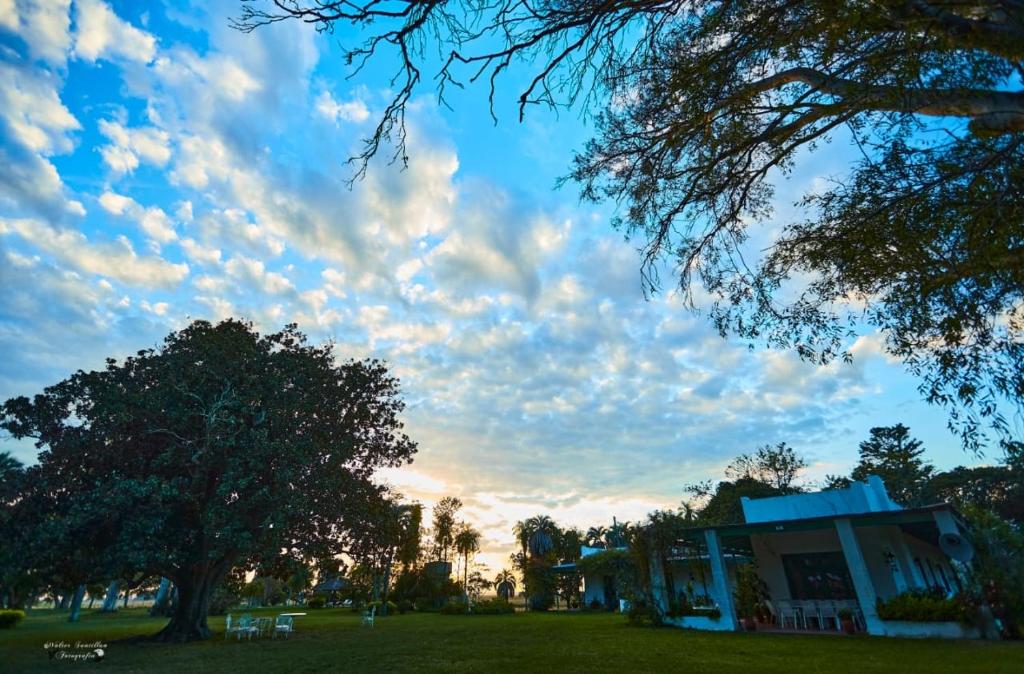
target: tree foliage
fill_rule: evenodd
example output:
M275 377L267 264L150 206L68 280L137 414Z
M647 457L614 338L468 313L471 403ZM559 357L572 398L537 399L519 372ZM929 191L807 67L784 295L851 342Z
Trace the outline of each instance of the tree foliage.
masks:
M179 593L175 614L158 639L181 640L209 637L206 616L212 590L236 567L272 566L281 558L316 560L342 552L348 530L363 518L378 489L370 480L374 469L409 462L417 446L402 431L398 382L378 360L336 362L332 344L311 346L294 325L262 337L247 323L229 320L214 325L200 320L168 336L160 347L145 350L93 372L80 371L32 398L14 398L3 404L1 426L16 437L33 437L40 449L39 464L30 470L31 487L26 499L43 503L37 536L49 543L73 573L89 567L114 578L143 574L172 579Z
M737 457L726 469L725 474L727 478L735 480L743 479L754 480L771 486L783 493L801 490L794 483L801 471L807 467L807 461L783 441L774 446L767 444L759 448L754 455L746 454Z
M449 87L485 79L493 107L497 79L520 64L532 73L518 99L521 117L528 105L574 105L597 112L597 135L576 157L571 173L586 199L609 199L620 205L619 225L642 241L645 278L651 291L661 286L657 271L664 259L674 259L680 285L690 299L698 283L713 299L711 315L720 331L795 351L818 363L850 355L847 347L856 321L882 329L887 350L919 376L925 398L950 408L950 422L973 450L983 442L986 423L1006 434L1000 399L1024 406L1024 98L1024 6L1014 0L890 1L696 0L499 0L482 4L457 0L261 0L244 4L236 26L245 30L292 18L326 32L347 24L361 29L363 42L346 50L347 63L360 67L373 58L394 59L393 99L357 160L360 174L382 144L395 143L395 158L405 159L405 108L416 90L432 80L443 103ZM860 154L847 173L815 187L773 240L751 239L751 226L768 221L776 176L788 174L806 156L839 136L851 138Z
M456 527L456 515L462 506L461 500L455 497L444 497L434 505L433 513L434 559L442 561L448 561L448 555L453 546Z
M924 449L921 442L911 437L908 428L902 424L888 427L877 427L870 429L870 437L859 445L859 462L851 473L851 479L861 481L873 474L882 479L890 496L896 501L905 505L920 505L928 499L928 482L935 469L923 460Z

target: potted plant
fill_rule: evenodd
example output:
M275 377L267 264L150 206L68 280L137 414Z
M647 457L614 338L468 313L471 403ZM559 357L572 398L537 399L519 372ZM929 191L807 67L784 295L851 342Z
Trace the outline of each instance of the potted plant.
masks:
M843 633L850 635L854 634L856 630L852 610L847 608L843 608L838 611L838 615Z
M763 580L759 577L756 568L753 564L746 564L738 567L736 571L736 588L734 593L737 612L744 628L749 631L756 631L756 617L758 613L765 610L764 602L767 598L767 588Z

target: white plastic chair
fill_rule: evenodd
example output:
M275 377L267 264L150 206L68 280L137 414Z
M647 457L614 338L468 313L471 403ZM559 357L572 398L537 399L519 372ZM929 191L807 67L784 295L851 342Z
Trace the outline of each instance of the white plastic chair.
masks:
M778 600L780 627L786 628L786 621L790 618L793 622L793 629L799 628L806 629L806 622L803 610L792 601Z
M229 638L230 635L237 632L239 628L238 624L232 624L232 616L229 612L226 617L225 639Z
M249 615L243 615L239 620L237 626L234 631L240 641L243 635L250 640L254 634L258 633L258 628L252 617Z
M835 631L841 631L841 623L838 614L838 608L835 601L822 601L817 603L818 611L818 618L821 629L825 630L825 621L829 621L832 623L831 627L834 627Z
M376 606L374 604L369 611L364 611L362 615L362 625L369 625L370 627L374 627Z
M294 629L294 618L291 616L278 615L274 628L274 639L279 634L283 634L287 640Z

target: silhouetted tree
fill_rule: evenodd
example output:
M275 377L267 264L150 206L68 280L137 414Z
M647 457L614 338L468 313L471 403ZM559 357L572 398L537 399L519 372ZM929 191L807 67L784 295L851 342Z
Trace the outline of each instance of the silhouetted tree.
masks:
M807 467L807 461L783 441L774 446L767 444L759 448L754 455L745 454L738 457L727 467L725 473L726 477L733 480L750 479L769 485L782 492L786 493L801 490L793 484L800 472Z
M860 461L851 473L851 478L860 481L873 474L882 478L891 497L903 505L918 505L928 499L928 482L935 470L922 459L924 452L921 442L911 437L908 428L902 424L888 427L877 427L870 429L870 437L859 445Z
M433 522L434 554L436 559L442 561L448 561L448 554L454 543L454 538L456 523L455 516L462 506L462 501L455 497L445 497L436 503L433 509Z
M107 577L164 576L174 581L178 598L172 619L156 639L180 641L210 637L206 619L212 591L238 565L256 567L282 557L313 559L340 553L347 529L362 516L377 487L369 481L375 469L409 462L417 446L404 434L398 416L403 408L397 381L378 360L336 362L332 344L312 347L294 325L262 337L247 323L231 320L214 325L200 320L168 336L159 348L144 350L119 362L111 359L103 371L78 372L33 398L12 398L3 405L0 426L16 437L33 437L40 448L37 492L50 503L43 532L59 551L83 556L76 570L92 565L110 573Z

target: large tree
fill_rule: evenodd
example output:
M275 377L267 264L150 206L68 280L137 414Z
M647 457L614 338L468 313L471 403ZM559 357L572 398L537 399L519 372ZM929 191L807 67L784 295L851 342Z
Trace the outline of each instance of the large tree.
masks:
M372 572L372 596L374 600L382 600L380 614L386 616L393 572L398 565L407 568L415 563L419 550L422 505L415 503L403 503L399 494L383 494L372 500L359 521L353 523L345 553L357 563Z
M903 505L921 505L929 496L928 483L935 469L923 459L924 450L920 441L910 436L909 428L900 423L889 427L877 427L870 429L870 437L859 445L859 462L851 473L852 480L864 480L872 474L882 478L891 497Z
M159 348L146 349L121 361L110 359L103 371L78 372L33 398L14 398L3 404L1 426L16 437L34 437L40 450L35 489L52 504L51 515L44 521L51 540L82 557L82 565L93 564L115 579L142 573L170 578L177 589L176 611L157 639L178 641L210 637L206 619L211 593L233 568L274 564L280 557L315 559L342 550L347 528L364 514L368 500L379 490L369 481L375 468L408 462L417 447L402 431L398 382L378 360L337 362L332 344L310 345L294 325L270 335L259 335L250 324L229 319L216 325L200 320L168 336Z
M462 506L461 500L456 497L444 497L434 505L432 516L434 545L433 553L436 560L447 562L449 552L453 546L456 529L456 515Z
M394 97L356 161L361 173L382 144L394 143L395 157L405 159L405 109L416 90L433 81L442 101L449 86L486 79L493 108L497 80L511 69L528 69L518 106L575 104L597 113L597 136L578 154L571 172L587 199L610 199L621 206L617 224L642 241L644 277L652 290L659 287L658 270L665 258L676 261L677 276L688 297L697 283L711 294L713 322L723 332L795 351L817 362L848 356L853 326L860 321L884 331L886 348L921 378L924 397L951 409L950 421L971 448L978 448L986 422L1006 433L1000 400L1024 406L1024 111L1024 5L1016 0L806 0L498 0L481 4L462 0L258 0L245 2L236 25L244 30L294 18L325 32L349 24L359 30L346 58L358 68L374 57L392 59ZM750 230L768 221L776 180L833 139L850 140L857 157L845 173L817 183L777 233Z

